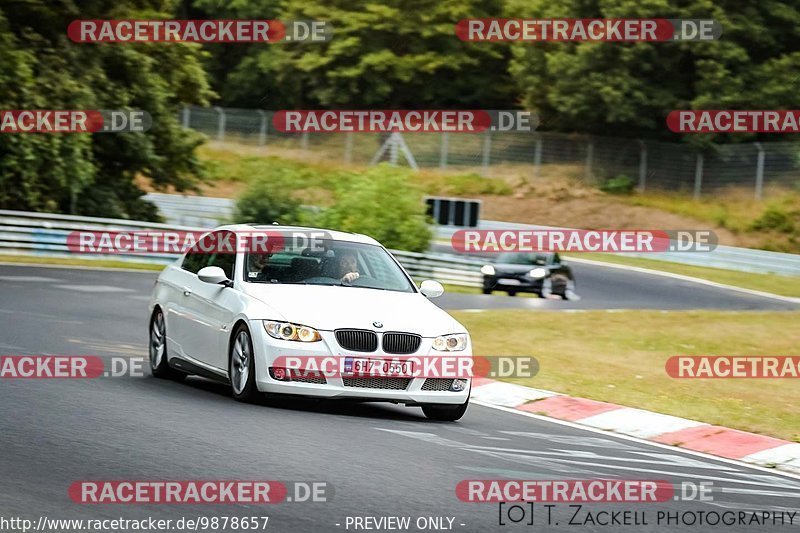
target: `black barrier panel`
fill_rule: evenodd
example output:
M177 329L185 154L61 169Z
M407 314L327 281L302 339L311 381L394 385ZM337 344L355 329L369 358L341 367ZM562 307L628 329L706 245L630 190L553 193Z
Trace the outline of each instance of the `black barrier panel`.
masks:
M479 219L480 201L476 200L468 200L431 197L425 198L426 206L426 214L433 219L438 225L450 225L464 227L476 227Z

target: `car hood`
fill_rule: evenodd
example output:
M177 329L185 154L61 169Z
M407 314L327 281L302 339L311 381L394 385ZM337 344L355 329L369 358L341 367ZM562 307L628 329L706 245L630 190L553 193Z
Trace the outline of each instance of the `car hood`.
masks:
M415 333L427 337L466 331L457 321L421 294L351 287L331 286L264 284L248 283L244 291L278 312L281 316L259 317L265 319L279 319L328 331L341 328L376 329L372 322L383 323L382 331L399 331Z
M547 265L531 265L509 264L496 263L492 265L495 269L496 272L520 274L522 273L526 273L535 268L543 268L547 269Z

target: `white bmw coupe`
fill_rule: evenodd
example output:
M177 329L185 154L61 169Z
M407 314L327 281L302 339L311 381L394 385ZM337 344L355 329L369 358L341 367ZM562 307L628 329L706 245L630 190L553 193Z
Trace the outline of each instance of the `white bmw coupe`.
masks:
M471 340L465 328L428 299L440 296L444 288L437 281L425 281L418 288L400 264L380 243L364 235L296 227L232 225L218 228L203 238L232 245L235 252L209 251L199 243L159 274L149 305L149 358L153 376L177 379L193 374L229 383L236 400L249 401L262 394L286 394L313 397L386 401L421 407L428 418L453 421L462 417L469 405L470 377L435 377L404 374L368 375L344 372L333 375L293 374L279 364L289 356L346 359L346 371L398 357L472 357ZM277 249L262 250L240 244L260 233L289 235ZM314 234L313 240L292 236Z

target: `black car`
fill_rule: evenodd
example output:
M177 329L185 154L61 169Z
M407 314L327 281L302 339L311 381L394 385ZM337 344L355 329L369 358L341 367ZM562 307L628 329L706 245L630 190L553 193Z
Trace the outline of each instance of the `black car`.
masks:
M566 300L575 287L575 281L570 267L562 262L557 253L534 253L513 252L500 254L490 263L485 265L480 269L483 276L483 294L490 294L494 291L505 291L510 296L514 296L518 292L532 292L544 298L554 294Z

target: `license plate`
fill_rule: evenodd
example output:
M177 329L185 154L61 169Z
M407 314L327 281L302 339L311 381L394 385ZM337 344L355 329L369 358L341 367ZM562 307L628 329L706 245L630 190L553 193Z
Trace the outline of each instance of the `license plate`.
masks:
M521 281L514 279L505 278L501 278L498 280L499 284L516 286L521 285Z
M346 357L344 367L343 373L349 375L363 375L377 377L397 377L410 376L413 372L413 361L397 361L377 359L360 358Z

